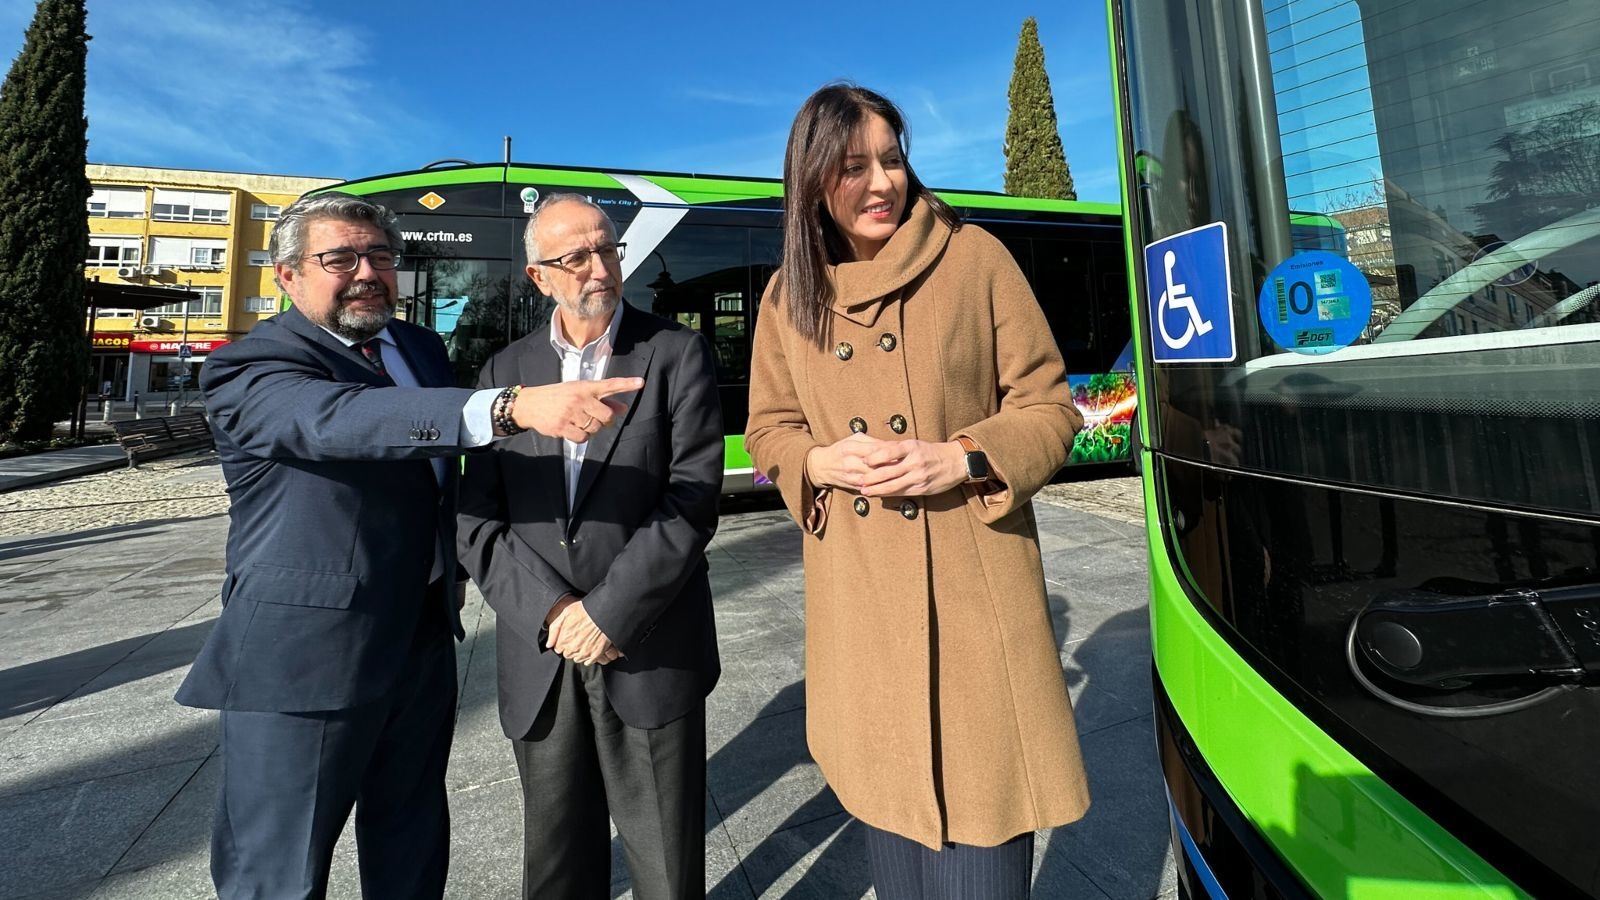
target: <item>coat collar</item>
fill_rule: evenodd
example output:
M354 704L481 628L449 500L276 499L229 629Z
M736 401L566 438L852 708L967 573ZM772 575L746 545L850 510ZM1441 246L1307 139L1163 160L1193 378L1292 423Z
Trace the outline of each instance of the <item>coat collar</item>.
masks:
M834 289L833 309L835 313L868 328L874 324L886 301L925 273L943 252L949 241L951 229L919 198L913 206L909 217L894 233L875 258L869 261L852 261L829 267L828 273Z

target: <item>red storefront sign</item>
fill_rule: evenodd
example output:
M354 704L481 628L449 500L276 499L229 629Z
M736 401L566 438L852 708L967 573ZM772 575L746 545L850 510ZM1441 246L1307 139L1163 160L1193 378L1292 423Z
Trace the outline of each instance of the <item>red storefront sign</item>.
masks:
M178 340L131 340L128 345L134 353L177 354L185 342ZM212 339L210 340L191 340L186 343L194 355L203 356L229 343L227 339Z

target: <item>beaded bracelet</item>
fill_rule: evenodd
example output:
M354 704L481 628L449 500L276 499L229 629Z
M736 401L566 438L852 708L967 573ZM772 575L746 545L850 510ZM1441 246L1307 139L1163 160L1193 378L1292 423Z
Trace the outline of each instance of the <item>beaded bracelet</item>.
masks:
M494 428L498 433L507 436L518 434L526 429L516 423L511 413L521 389L521 385L512 385L503 389L496 397L491 406L491 421Z

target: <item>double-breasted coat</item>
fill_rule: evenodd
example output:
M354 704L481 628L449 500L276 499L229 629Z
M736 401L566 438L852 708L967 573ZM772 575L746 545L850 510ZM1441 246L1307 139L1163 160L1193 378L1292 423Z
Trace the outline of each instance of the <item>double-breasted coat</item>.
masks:
M805 530L807 735L810 750L845 808L866 823L937 849L944 841L990 847L1027 831L1075 821L1090 803L1071 709L1050 621L1031 497L1063 464L1082 417L1072 404L1062 361L1044 317L1012 256L994 237L971 225L953 231L920 202L873 261L846 262L830 270L835 296L825 346L801 338L788 321L781 276L775 276L763 299L755 337L747 444L756 466L777 484L791 513ZM843 488L815 487L803 474L806 452L852 434L941 442L965 435L985 451L1000 489L985 493L967 485L928 497L863 498Z

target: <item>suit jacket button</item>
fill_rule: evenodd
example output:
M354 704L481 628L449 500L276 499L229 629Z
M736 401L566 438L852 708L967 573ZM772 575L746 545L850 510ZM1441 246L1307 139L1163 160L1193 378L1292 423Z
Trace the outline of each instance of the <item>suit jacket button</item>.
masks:
M907 419L902 415L896 414L890 418L888 423L892 431L896 434L904 434L907 428Z
M409 438L412 440L420 440L420 429L412 428L409 433Z
M866 517L870 509L870 504L866 497L856 497L853 502L853 509L856 514L861 517Z
M866 433L868 426L866 421L860 417L854 417L849 422L849 427L852 433L857 434L861 434Z
M895 349L897 345L897 340L894 334L885 332L881 335L878 341L878 346L883 350L887 352Z
M851 344L847 342L839 342L835 349L835 353L839 360L844 361L848 361L853 355L853 348Z
M905 500L900 505L899 510L902 516L908 520L915 520L918 515L918 508L915 502L910 500Z
M427 435L427 439L431 441L437 441L440 436L439 430L435 428L429 428Z

